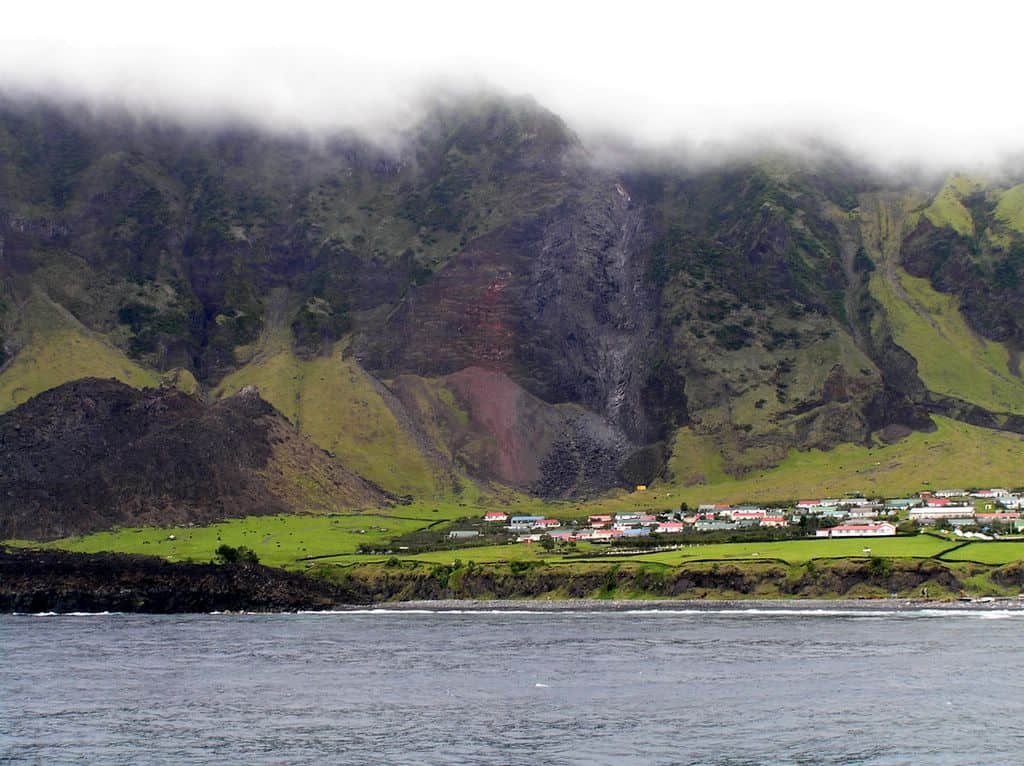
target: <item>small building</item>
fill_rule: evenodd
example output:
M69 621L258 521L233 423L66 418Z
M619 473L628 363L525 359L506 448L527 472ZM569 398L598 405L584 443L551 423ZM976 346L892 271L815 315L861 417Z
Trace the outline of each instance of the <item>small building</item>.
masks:
M448 533L448 538L452 540L458 540L471 539L479 536L479 532L475 530L453 530Z
M725 513L732 509L729 504L717 503L712 503L710 504L702 504L698 506L698 512L704 514L712 514Z
M553 529L561 526L561 522L556 519L548 518L541 518L533 524L533 528L538 529Z
M910 520L920 523L930 521L934 521L946 519L965 518L973 518L974 514L974 509L970 506L958 505L949 505L941 507L928 507L914 508L909 511L909 516Z
M590 515L588 518L588 524L593 528L599 528L607 525L612 522L612 514L599 514L597 515Z
M532 528L537 522L541 521L546 517L540 516L514 516L509 520L510 526L517 528Z
M507 513L500 511L490 511L485 513L483 520L486 522L506 522L509 518Z
M828 518L843 519L847 518L849 515L848 509L837 506L822 506L816 510L816 515Z
M817 530L816 536L830 538L867 537L895 536L896 532L896 526L888 522L880 522L875 524L865 523L851 523L829 528Z
M733 521L752 520L758 520L762 519L768 515L764 509L734 509L728 513L728 514Z
M782 527L787 526L788 522L784 516L765 516L760 519L760 525L764 527Z
M720 520L698 520L695 524L696 531L717 531L734 530L739 527L735 522Z
M647 485L643 484L639 484L635 486L635 491L638 492L646 492L647 490Z
M1008 489L1000 488L991 488L993 489L981 490L971 493L972 497L984 499L989 498L997 498L1011 494Z
M870 504L861 505L848 508L847 513L848 517L852 519L870 519L876 517L882 509L877 504Z
M993 512L991 513L975 513L975 519L978 524L987 524L996 523L1009 524L1021 518L1020 512Z
M885 501L885 508L898 511L910 509L922 505L922 501L918 498L898 498L896 499L890 499Z
M685 531L687 525L682 522L674 522L671 521L667 522L660 522L654 530L655 533L681 533Z

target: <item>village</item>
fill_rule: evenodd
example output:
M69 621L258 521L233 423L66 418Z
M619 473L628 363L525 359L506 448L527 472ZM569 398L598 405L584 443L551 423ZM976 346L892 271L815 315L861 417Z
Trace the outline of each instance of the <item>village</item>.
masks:
M485 531L505 531L510 541L526 544L625 543L632 539L711 532L750 532L790 528L793 537L840 538L869 538L888 537L926 527L937 527L968 539L990 540L1009 534L1024 533L1021 510L1024 505L1024 493L994 488L971 491L953 489L921 492L908 498L874 499L854 497L807 499L785 507L752 505L704 504L691 511L685 504L680 510L659 512L627 511L589 515L586 519L561 519L543 516L513 515L497 510L486 512L481 520ZM451 540L468 541L482 534L479 529L457 529L448 533Z

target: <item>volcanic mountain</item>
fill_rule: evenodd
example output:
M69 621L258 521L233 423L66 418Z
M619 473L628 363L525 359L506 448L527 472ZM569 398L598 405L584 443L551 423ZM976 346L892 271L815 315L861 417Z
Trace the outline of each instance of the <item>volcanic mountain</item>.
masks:
M764 153L700 164L639 152L612 166L552 114L530 100L483 96L434 106L396 145L385 149L356 134L292 135L241 125L195 128L169 120L13 98L0 104L0 409L10 409L61 383L86 376L115 377L135 387L173 384L199 398L195 402L164 391L127 404L116 428L130 429L152 398L190 423L241 417L234 394L251 385L332 459L396 494L448 496L474 484L569 498L663 478L691 484L764 470L796 451L884 443L934 426L935 415L977 426L979 444L990 429L1024 433L1024 389L1018 360L1024 337L1024 173L997 178L900 176L861 166L840 152ZM198 478L187 488L138 487L115 513L132 518L166 490L165 508L203 492ZM33 416L61 422L83 407L73 388L32 400ZM39 473L27 456L4 474L43 493L55 474ZM130 475L110 474L86 514L97 514ZM230 491L249 507L274 503L240 478ZM209 458L182 442L182 453L198 464ZM27 506L15 533L46 503ZM239 477L266 457L250 455Z

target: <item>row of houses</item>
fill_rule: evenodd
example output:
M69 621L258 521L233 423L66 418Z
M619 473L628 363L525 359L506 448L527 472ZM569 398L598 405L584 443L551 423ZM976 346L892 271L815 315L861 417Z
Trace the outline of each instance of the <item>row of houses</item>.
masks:
M809 518L814 519L817 537L875 537L896 535L896 519L908 519L923 525L947 522L956 527L1006 525L1024 532L1024 495L997 488L971 491L948 489L923 492L908 498L874 499L858 496L801 500L792 507L783 509L754 505L702 504L694 511L653 514L642 510L589 515L585 526L579 522L564 523L552 517L529 515L510 515L502 511L488 511L482 519L488 524L500 524L519 541L535 542L549 535L553 540L603 542L623 538L694 531L702 532L735 530L753 527L770 528L797 525Z
M585 526L577 522L565 524L556 519L542 516L510 516L502 512L494 511L485 514L484 522L505 524L505 529L520 542L537 542L547 536L556 541L575 542L581 541L603 543L622 538L643 537L655 534L677 534L692 530L700 532L735 530L754 527L771 528L783 527L799 523L799 516L789 515L780 510L747 505L737 506L702 506L697 512L686 514L679 513L657 515L639 511L589 515ZM877 536L873 529L870 536Z

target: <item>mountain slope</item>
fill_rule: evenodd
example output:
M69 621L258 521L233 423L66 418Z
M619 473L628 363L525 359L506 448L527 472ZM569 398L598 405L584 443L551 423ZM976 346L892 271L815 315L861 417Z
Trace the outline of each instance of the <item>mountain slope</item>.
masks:
M203 129L40 102L0 102L0 409L78 375L111 375L141 387L168 375L214 400L254 383L289 420L338 460L397 494L436 497L499 483L551 496L571 496L656 480L670 463L675 476L753 476L799 450L871 445L934 429L933 414L992 429L1024 432L1024 386L1021 382L1024 236L1020 222L1021 179L895 179L858 166L837 152L750 157L696 167L637 153L618 170L599 164L559 119L530 101L484 97L435 105L396 148L383 149L353 134L311 137L267 133L242 125Z
M300 511L333 511L389 503L389 497L374 485L351 472L311 444L253 391L246 391L209 407L178 391L149 389L138 391L115 381L86 378L45 392L0 417L0 538L47 539L120 526L208 522L230 517Z

